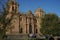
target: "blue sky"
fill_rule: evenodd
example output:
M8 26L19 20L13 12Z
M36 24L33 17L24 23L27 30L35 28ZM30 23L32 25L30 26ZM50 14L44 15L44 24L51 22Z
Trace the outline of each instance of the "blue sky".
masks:
M36 9L40 7L41 8L47 13L51 12L57 14L60 18L60 7L59 3L60 5L60 0L16 0L19 4L19 11L22 12L28 12L30 10L34 13ZM3 0L5 1L7 0Z
M19 7L19 11L22 12L28 12L28 10L30 10L34 13L36 9L40 7L41 8L47 13L51 12L57 14L60 18L60 0L17 0L17 2L18 2L20 6Z

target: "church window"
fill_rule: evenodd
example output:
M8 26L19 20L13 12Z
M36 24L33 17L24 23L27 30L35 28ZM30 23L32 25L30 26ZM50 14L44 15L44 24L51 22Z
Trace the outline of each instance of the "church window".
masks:
M12 11L15 12L14 6L12 6Z
M34 28L34 32L37 33L37 25L35 23Z
M20 21L22 21L22 17L20 17Z
M22 33L22 28L20 28L20 33Z
M30 23L29 28L29 33L32 33L32 25Z
M17 8L15 4L15 7L14 12L16 13L17 12Z
M19 32L22 33L23 31L23 30L21 26L20 25Z
M14 5L15 4L12 0L12 4Z
M37 19L34 18L34 23L36 24L37 23Z
M12 9L14 12L14 7L12 5Z
M36 28L36 32L37 34L37 30Z

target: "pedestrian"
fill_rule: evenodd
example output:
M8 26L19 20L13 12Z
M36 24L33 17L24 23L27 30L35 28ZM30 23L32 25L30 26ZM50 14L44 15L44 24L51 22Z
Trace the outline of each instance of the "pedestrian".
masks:
M51 36L49 39L50 40L54 40L54 37Z

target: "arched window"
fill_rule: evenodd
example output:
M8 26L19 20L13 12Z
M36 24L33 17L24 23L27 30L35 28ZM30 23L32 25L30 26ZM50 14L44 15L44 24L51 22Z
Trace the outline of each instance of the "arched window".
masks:
M29 28L29 33L32 33L32 25L30 23Z
M12 6L12 11L14 11L14 6Z
M22 33L22 28L20 28L20 33Z
M38 29L37 30L37 25L35 23L34 28L34 33L37 33Z
M36 29L36 34L37 32L37 27Z
M20 25L19 32L20 33L24 32L23 31L22 27Z
M12 8L13 13L16 13L16 10L13 5Z
M20 21L22 21L22 17L20 17Z

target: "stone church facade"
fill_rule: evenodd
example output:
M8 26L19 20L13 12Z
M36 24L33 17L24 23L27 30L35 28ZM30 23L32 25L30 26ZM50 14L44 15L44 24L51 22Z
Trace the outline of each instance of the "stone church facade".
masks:
M34 13L33 15L32 11L28 11L26 14L18 12L20 11L18 11L19 7L18 9L19 6L17 2L12 0L9 0L7 3L6 8L7 13L8 12L6 15L6 19L11 19L12 18L10 27L12 28L5 33L8 34L16 34L14 35L19 34L40 34L41 33L40 30L41 26L41 22L42 20L40 19L44 18L45 12L40 8L37 9Z

